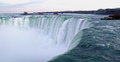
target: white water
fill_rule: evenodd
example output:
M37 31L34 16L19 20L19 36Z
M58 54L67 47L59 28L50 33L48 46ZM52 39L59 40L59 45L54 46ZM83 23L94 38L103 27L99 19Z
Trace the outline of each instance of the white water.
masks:
M0 62L45 62L51 59L56 56L64 53L68 51L77 45L76 43L74 46L71 46L73 42L74 41L72 41L77 34L78 33L83 29L88 28L89 24L86 20L78 18L73 17L53 16L31 16L27 17L21 17L15 18L11 17L7 18L1 18L0 21Z

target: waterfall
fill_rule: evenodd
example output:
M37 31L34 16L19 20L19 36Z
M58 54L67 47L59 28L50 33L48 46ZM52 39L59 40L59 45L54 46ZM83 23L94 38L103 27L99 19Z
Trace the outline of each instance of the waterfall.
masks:
M0 17L0 51L1 49L0 56L1 54L0 59L1 57L0 61L7 62L6 58L10 62L27 62L31 61L36 62L45 62L53 58L54 57L64 53L75 47L79 43L80 39L76 38L74 37L80 37L83 35L78 35L83 29L88 28L90 27L90 23L86 20L88 19L83 19L78 17L66 16L62 16L47 15L43 15L39 16L30 16L12 17ZM75 40L77 39L77 41Z

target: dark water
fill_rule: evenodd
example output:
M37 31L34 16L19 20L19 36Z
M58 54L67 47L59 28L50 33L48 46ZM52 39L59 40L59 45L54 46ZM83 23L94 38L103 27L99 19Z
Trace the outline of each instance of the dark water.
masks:
M90 28L84 29L83 31L83 35L81 40L78 46L72 50L65 54L54 58L53 60L49 61L50 62L120 62L120 20L99 20L92 18L94 19L89 19L90 23L91 21L94 26Z

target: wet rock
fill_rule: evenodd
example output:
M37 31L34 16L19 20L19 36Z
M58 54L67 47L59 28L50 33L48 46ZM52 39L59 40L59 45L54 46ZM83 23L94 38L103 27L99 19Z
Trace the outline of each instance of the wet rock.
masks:
M120 20L120 14L113 14L115 15L110 15L107 17L101 18L101 20Z

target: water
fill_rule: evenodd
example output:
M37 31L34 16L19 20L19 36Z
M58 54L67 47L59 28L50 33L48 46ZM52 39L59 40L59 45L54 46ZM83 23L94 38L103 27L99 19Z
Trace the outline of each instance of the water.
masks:
M10 15L11 16L5 16L5 15L0 17L0 61L3 62L120 62L120 20L102 20L98 19L105 16L102 15L98 15L88 14L87 15L83 14L64 14L62 15L40 15L20 16L14 17Z
M85 18L73 16L65 16L43 15L36 15L32 16L32 15L30 16L19 16L15 17L11 16L4 17L0 17L0 61L3 62L46 62L52 59L57 56L65 53L76 47L81 39L82 35L82 30L88 28L92 26L90 22Z
M94 25L91 27L83 30L83 33L81 39L79 43L75 48L68 52L63 55L60 56L48 62L120 62L120 20L101 20L97 19L103 17L103 15L102 15L94 15L89 16L85 17L87 16L84 17L89 19L87 20L89 21ZM77 37L76 39L78 39Z

